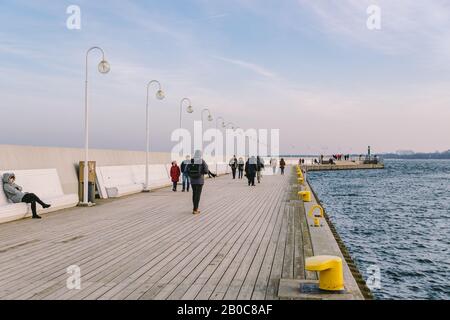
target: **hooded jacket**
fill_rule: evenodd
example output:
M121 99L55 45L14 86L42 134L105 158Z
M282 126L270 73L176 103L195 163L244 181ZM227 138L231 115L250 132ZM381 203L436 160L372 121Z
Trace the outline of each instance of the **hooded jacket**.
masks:
M178 182L181 172L179 167L177 166L179 165L172 165L170 172L171 180L173 182Z
M196 151L195 152L194 157L195 158L191 159L191 164L199 164L200 166L201 176L197 178L190 177L191 183L191 185L203 185L204 183L204 175L209 173L209 169L207 164L206 163L202 158L202 153L198 150ZM186 169L187 174L189 175L189 164Z
M14 183L10 183L9 179L15 175L12 173L5 173L3 176L3 187L5 194L8 199L9 200L14 203L20 203L26 193L22 191L22 187L21 187Z
M248 159L245 165L245 170L247 177L253 177L256 175L257 169L257 161L255 157L250 157L252 158Z

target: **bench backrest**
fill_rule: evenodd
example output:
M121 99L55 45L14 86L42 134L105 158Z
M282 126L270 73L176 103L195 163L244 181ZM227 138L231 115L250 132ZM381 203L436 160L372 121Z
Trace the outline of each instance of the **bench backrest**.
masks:
M103 198L107 198L106 188L109 188L122 185L127 185L134 184L133 175L131 168L131 166L106 166L102 167L96 167L97 184L100 195Z
M170 182L170 173L169 175L170 169L168 172L167 165L170 168L170 165L158 164L149 165L149 183L150 187L157 186L160 185L153 185L154 183L158 183L161 181L165 181ZM139 183L145 183L145 164L140 166L133 166L135 180Z
M110 166L98 167L96 168L98 189L101 197L103 198L107 198L106 188L110 188L127 185L138 184L145 184L145 165L126 165L124 166ZM162 165L149 165L149 183L150 187L156 187L163 186L162 181L165 182L170 183L169 175L165 165L161 164Z
M24 192L33 192L41 198L46 198L64 195L60 180L56 169L35 169L33 170L8 170L0 171L1 178L3 174L9 172L13 172L16 177L16 183L22 187ZM0 205L5 205L9 203L3 191L3 182L0 192Z

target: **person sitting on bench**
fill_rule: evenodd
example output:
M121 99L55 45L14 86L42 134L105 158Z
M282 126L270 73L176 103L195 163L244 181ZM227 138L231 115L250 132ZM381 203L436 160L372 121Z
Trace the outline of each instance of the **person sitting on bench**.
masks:
M42 219L37 213L36 208L36 202L40 204L44 209L48 208L52 205L47 204L40 200L40 198L33 193L22 192L23 188L16 184L15 183L15 177L14 173L5 173L3 176L3 187L5 194L9 201L13 203L27 203L31 204L32 214L32 219Z

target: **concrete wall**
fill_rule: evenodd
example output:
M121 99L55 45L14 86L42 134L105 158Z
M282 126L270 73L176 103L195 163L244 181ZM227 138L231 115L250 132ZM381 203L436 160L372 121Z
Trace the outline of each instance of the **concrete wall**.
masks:
M78 178L77 169L79 161L84 159L84 149L70 148L39 147L11 145L0 145L0 170L15 170L56 168L61 181L64 193L78 193ZM97 166L122 165L145 164L145 152L135 151L107 150L100 150L92 149L90 152L90 160L97 161ZM170 153L150 153L150 164L167 164L171 162L171 157Z

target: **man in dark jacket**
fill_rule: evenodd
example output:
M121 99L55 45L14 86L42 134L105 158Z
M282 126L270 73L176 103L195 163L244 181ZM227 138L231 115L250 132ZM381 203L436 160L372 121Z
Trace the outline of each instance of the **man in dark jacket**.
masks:
M191 163L190 155L186 156L186 160L182 162L180 168L182 175L182 192L186 192L185 191L189 192L190 186L190 180L189 176L186 171L186 167Z
M263 168L264 170L264 160L258 156L257 157L257 179L258 183L261 183L262 173Z
M232 171L232 175L233 179L236 179L236 173L238 165L238 161L236 157L237 156L232 156L234 157L230 160L229 165L230 166Z
M197 150L194 155L194 158L190 161L192 162L186 166L186 171L190 178L193 194L193 215L201 213L198 209L201 195L204 183L204 175L208 174L209 176L210 172L208 166L202 158L201 151Z
M255 178L257 171L257 161L255 157L253 155L252 157L248 159L245 165L245 168L246 176L248 180L248 185L251 186L255 186Z

